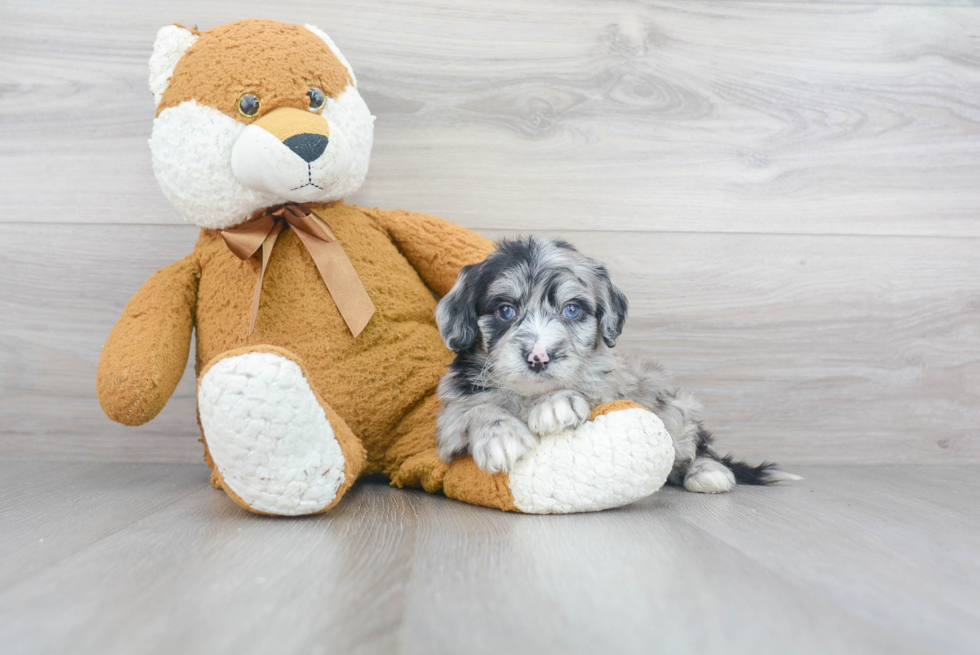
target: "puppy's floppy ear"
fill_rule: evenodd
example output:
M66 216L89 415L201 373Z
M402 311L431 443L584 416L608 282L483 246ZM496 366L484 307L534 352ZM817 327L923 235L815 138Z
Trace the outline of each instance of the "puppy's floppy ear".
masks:
M600 335L608 347L614 347L617 339L623 331L628 309L628 301L626 297L611 280L605 266L590 259L597 301L597 317Z
M477 302L475 280L480 264L474 264L462 268L452 289L441 299L436 308L436 320L442 337L447 346L455 352L463 352L472 347L476 341L479 331L476 303Z

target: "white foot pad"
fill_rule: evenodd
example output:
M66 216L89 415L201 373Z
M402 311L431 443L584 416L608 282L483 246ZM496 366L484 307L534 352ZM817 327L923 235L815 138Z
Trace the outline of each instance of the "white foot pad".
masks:
M211 366L200 382L198 396L200 417L209 452L227 486L254 510L274 515L301 515L320 511L332 502L344 478L345 460L330 423L298 364L286 358L270 353L255 352L223 359Z
M654 413L633 407L603 415L578 427L542 438L537 447L519 459L509 474L510 486L516 507L524 513L563 513L595 511L626 505L648 496L662 487L673 465L674 451L671 439L662 422Z

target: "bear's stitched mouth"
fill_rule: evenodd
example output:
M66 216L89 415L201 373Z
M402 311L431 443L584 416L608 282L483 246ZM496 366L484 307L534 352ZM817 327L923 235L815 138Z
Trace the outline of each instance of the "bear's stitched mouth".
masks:
M307 187L312 186L322 191L324 188L312 182L312 175L311 164L307 162L308 174L308 182L295 188L291 188L290 191L302 189Z

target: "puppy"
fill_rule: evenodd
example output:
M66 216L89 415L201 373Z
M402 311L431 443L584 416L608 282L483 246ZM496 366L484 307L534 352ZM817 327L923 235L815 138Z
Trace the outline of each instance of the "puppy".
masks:
M623 329L627 314L627 298L612 282L603 264L582 255L567 242L526 237L499 242L497 251L480 264L463 267L453 288L437 306L436 317L443 340L457 354L438 388L443 408L437 419L438 454L446 462L470 453L479 467L488 472L508 471L521 455L536 445L538 437L581 425L596 405L618 399L631 399L658 414L672 438L677 456L668 481L694 492L715 493L729 491L736 483L763 484L798 478L767 463L755 467L720 456L711 448L712 436L703 426L699 402L679 391L657 363L624 358L612 350Z

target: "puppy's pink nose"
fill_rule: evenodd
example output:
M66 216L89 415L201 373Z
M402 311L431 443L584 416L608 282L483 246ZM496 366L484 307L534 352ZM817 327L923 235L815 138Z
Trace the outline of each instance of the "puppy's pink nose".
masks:
M527 357L529 367L536 372L541 372L547 365L550 359L546 351L542 348L536 346Z

